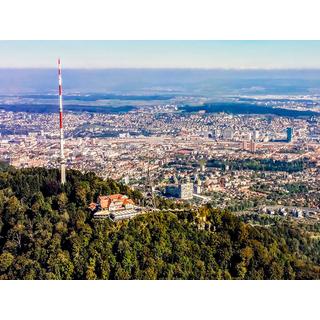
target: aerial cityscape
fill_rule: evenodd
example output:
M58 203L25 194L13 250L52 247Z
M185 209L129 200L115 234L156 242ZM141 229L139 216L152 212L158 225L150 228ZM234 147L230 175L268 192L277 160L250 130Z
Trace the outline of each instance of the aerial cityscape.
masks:
M66 65L62 57L54 67L42 69L0 69L0 197L1 201L0 252L4 262L0 264L0 277L26 279L249 279L319 279L320 198L320 69L291 69L286 65L279 69L249 69L186 68L132 69L97 69L83 70ZM104 249L93 249L96 238L105 241L100 230L106 230L111 245L102 244ZM141 245L149 248L136 247L137 230L141 231ZM24 257L24 268L18 267L14 257ZM144 234L143 224L150 226L153 236ZM50 253L52 240L59 248L55 255ZM149 259L140 258L140 250L148 250ZM174 249L176 238L179 231L183 241ZM187 248L191 249L196 258L186 258ZM231 241L231 252L221 241ZM213 241L222 245L218 246L209 254ZM201 232L206 232L204 243L200 245ZM270 261L264 256L265 252L274 255ZM82 258L79 250L85 247L87 251ZM107 259L103 250L115 256ZM40 242L48 252L40 252ZM130 253L129 246L134 245L135 254ZM36 231L41 229L46 230L40 237ZM199 251L196 246L207 245ZM33 264L32 271L25 266ZM229 228L240 228L231 232Z
M320 206L319 169L320 161L320 98L308 96L262 97L250 96L250 103L249 98L237 97L228 98L228 104L217 102L209 102L207 97L190 97L162 96L163 102L156 101L152 106L153 99L160 97L150 97L146 106L141 105L133 110L104 112L97 111L89 112L66 111L64 117L64 127L65 133L64 148L65 164L68 169L74 169L84 172L92 171L104 179L111 178L147 195L149 186L155 195L166 198L189 201L192 205L199 205L210 202L221 208L240 208L264 212L268 206L293 207L299 212L308 207L303 216L317 220ZM18 168L36 167L59 168L60 158L60 131L56 128L60 122L58 112L12 111L2 110L0 123L1 133L0 147L1 159ZM33 109L44 100L55 102L55 96L32 95L30 99L27 95L23 97L0 97L8 108L26 104L32 97ZM103 95L65 95L68 104L99 100L100 105L104 100ZM228 109L237 107L242 108L256 107L256 114L229 113ZM117 104L118 99L124 98L130 101L137 99L144 100L143 96L106 97ZM199 104L198 110L190 112L185 106L191 99L194 104ZM227 109L220 112L210 111L210 105ZM292 192L297 189L306 190L293 199ZM289 112L287 116L278 116L275 111ZM261 108L268 108L268 114L260 113Z

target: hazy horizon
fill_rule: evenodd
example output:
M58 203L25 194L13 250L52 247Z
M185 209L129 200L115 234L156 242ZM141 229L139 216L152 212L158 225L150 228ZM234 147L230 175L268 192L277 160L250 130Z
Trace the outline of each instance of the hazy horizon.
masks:
M170 68L106 68L102 69L62 69L64 93L78 91L82 93L97 92L148 93L152 92L161 93L174 92L182 94L195 94L214 95L254 93L259 94L298 94L319 93L320 83L320 69L263 70L259 69L244 69L240 70L230 69ZM51 68L0 68L0 94L15 94L31 92L52 93L57 93L57 69Z
M189 68L214 69L218 68L229 69L309 69L320 68L320 41L284 41L238 40L234 41L212 40L127 40L113 41L109 40L99 41L55 41L0 41L0 68L55 68L57 58L61 57L63 67L70 68L154 68Z

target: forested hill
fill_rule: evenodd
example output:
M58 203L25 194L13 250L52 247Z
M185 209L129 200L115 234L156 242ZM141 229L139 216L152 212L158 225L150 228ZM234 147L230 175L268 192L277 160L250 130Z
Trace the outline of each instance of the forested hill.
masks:
M319 242L308 237L302 230L288 226L277 228L252 227L229 213L206 207L196 210L187 209L177 215L170 213L151 213L139 216L131 220L115 223L108 220L93 220L91 214L87 209L88 204L100 194L123 193L136 200L140 198L140 194L110 180L104 181L92 173L85 174L75 171L68 171L68 182L63 190L59 186L59 174L58 170L36 169L24 169L20 170L0 165L0 279L7 279L314 279L319 278Z

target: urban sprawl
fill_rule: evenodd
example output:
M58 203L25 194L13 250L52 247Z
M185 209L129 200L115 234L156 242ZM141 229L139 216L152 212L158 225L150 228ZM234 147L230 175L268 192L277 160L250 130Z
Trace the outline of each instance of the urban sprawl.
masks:
M227 208L238 214L244 214L252 212L313 220L320 219L320 117L304 117L298 118L267 115L234 115L223 113L207 113L203 112L185 113L179 111L176 105L157 105L138 109L124 113L88 113L66 112L64 118L66 167L84 172L93 171L101 177L115 179L145 194L170 199L179 203L186 202L193 206L209 203L216 207ZM35 113L0 111L0 159L18 168L42 166L52 168L59 168L59 146L58 114L50 113ZM119 195L115 195L113 199L97 199L98 203L118 204L131 211L134 204L128 199L124 199Z

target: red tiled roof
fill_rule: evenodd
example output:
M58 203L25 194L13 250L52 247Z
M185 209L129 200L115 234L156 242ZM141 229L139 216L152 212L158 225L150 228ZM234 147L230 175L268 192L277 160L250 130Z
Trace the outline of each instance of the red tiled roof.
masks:
M119 194L114 194L107 197L111 198L109 199L116 200L123 200L121 199L125 197L126 196Z
M100 196L98 197L98 201L102 209L109 209L109 208L111 204L112 203L125 206L125 205L130 204L134 205L134 204L133 200L129 199L128 198L127 196L119 194L112 194L114 195L104 196Z
M123 202L123 204L132 204L133 205L134 204L133 200L129 199L124 199Z

